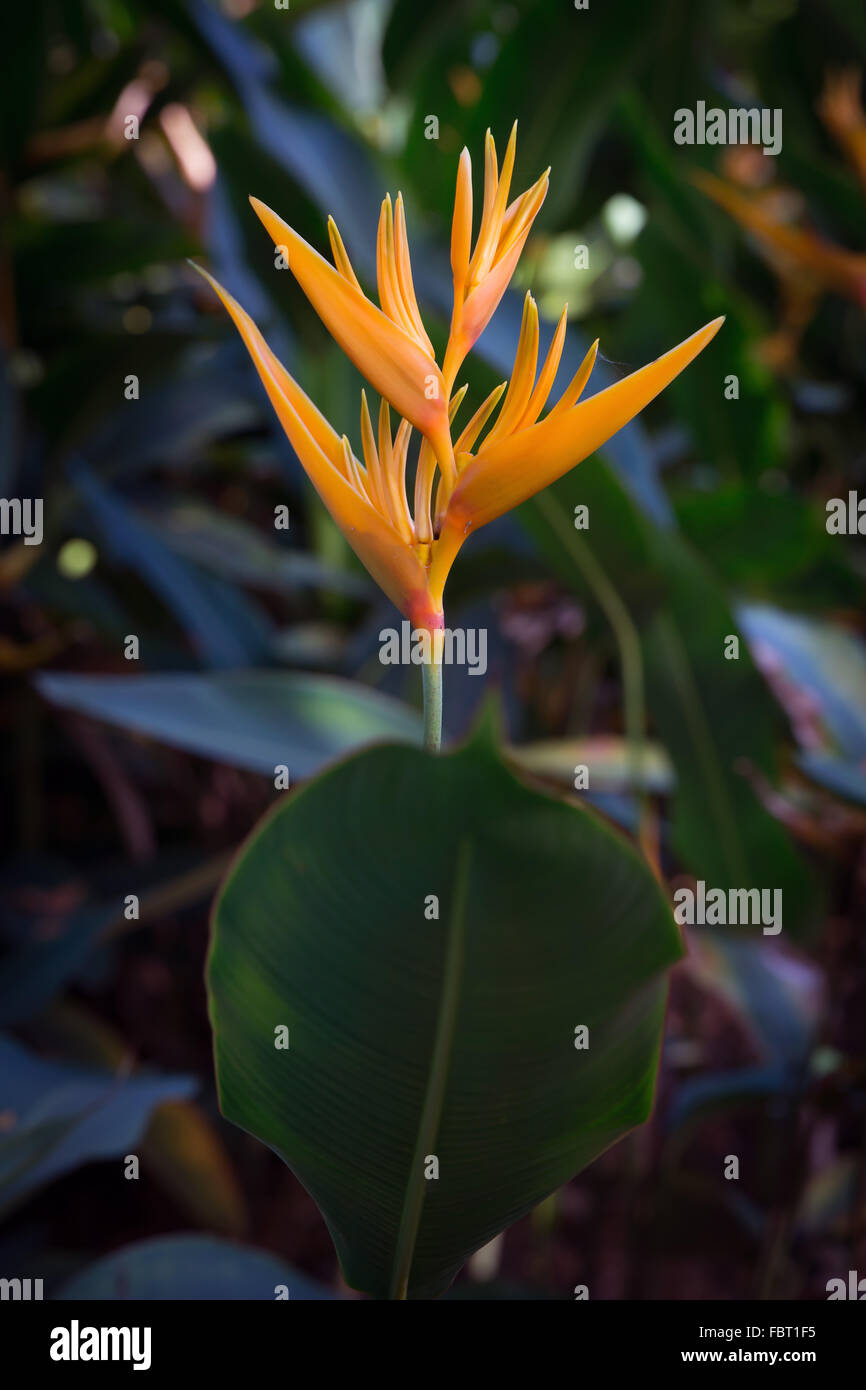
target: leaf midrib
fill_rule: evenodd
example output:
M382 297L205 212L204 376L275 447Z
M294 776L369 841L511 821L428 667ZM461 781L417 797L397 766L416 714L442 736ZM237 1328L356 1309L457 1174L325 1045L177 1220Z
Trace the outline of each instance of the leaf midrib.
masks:
M456 1025L464 958L464 929L471 846L469 840L462 840L458 846L441 993L430 1065L416 1143L407 1181L395 1250L389 1297L396 1300L406 1300L415 1246L420 1225L426 1188L423 1168L425 1157L433 1152L441 1117Z

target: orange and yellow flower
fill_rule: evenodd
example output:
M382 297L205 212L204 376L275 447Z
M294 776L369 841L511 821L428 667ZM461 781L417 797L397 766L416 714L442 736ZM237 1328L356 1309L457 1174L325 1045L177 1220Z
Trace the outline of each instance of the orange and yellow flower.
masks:
M289 440L329 512L369 572L414 626L432 631L444 626L443 593L448 573L463 542L475 530L539 492L601 446L675 378L713 337L723 320L717 318L659 359L584 401L580 399L596 358L596 342L557 403L540 419L556 376L565 339L565 309L539 371L539 316L532 296L527 294L512 377L493 391L454 438L454 421L467 389L454 387L462 363L491 318L505 292L548 187L548 172L524 193L509 201L516 146L515 124L500 169L492 136L486 138L483 204L474 249L472 175L468 150L460 156L451 240L454 304L448 340L440 369L422 320L414 289L402 196L382 203L377 242L378 307L364 294L333 219L328 224L333 264L324 259L273 211L253 197L251 203L329 332L382 398L375 426L362 391L360 458L345 435L340 437L270 350L251 317L213 278L202 271L234 320ZM413 428L421 434L410 507L407 480L408 448Z
M778 281L782 295L779 327L758 346L761 357L771 366L782 371L794 366L801 339L813 318L823 293L845 296L866 312L866 254L849 250L816 231L805 215L805 201L797 190L779 184L770 172L775 162L770 158L743 158L744 151L728 150L726 157L727 179L699 169L692 173L693 182L747 232ZM862 188L866 193L866 117L860 97L861 74L855 67L827 73L817 105L818 115L847 158Z

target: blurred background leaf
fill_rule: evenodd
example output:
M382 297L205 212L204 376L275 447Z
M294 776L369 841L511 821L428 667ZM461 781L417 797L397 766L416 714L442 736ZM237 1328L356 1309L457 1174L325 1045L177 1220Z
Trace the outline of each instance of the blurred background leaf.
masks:
M274 1301L278 1287L286 1287L289 1300L326 1300L335 1296L277 1258L230 1242L200 1236L186 1235L139 1242L95 1263L66 1283L56 1296L64 1301L175 1300L203 1299L216 1301L261 1299Z

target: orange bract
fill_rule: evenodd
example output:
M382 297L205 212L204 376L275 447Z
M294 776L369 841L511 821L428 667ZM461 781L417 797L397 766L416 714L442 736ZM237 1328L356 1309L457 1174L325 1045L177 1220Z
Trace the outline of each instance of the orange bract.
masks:
M360 460L346 437L340 438L266 345L255 323L226 291L202 270L233 318L292 446L333 518L373 577L415 626L430 629L443 626L443 588L454 557L468 534L541 490L605 442L663 389L709 343L723 320L717 319L656 361L580 404L579 400L595 362L595 343L567 389L539 423L557 373L565 338L565 309L539 371L539 323L535 301L527 294L512 378L490 394L454 442L450 430L467 387L453 390L458 370L501 300L548 187L547 171L530 189L508 203L517 143L514 125L500 172L492 136L486 138L484 196L477 239L472 249L472 181L470 156L465 148L459 160L451 245L455 303L441 370L420 315L413 283L402 194L382 204L377 241L378 307L364 294L332 218L328 227L334 265L325 260L270 209L254 198L250 201L327 329L382 398L376 427L362 391ZM421 432L412 508L406 488L407 454L412 427ZM498 406L498 412L479 446L478 440ZM391 406L401 418L392 433Z

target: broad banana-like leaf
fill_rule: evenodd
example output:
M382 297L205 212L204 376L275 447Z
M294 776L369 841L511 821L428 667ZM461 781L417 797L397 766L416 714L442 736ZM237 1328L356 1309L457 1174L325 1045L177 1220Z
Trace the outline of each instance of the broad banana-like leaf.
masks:
M468 1257L649 1115L654 1093L666 994L666 969L681 955L680 937L655 879L630 846L590 812L529 788L505 767L489 733L482 731L462 750L438 757L409 747L382 746L354 755L282 801L251 836L230 873L215 908L208 974L220 1097L224 1115L277 1150L315 1199L329 1227L348 1283L376 1297L433 1297L445 1290Z

